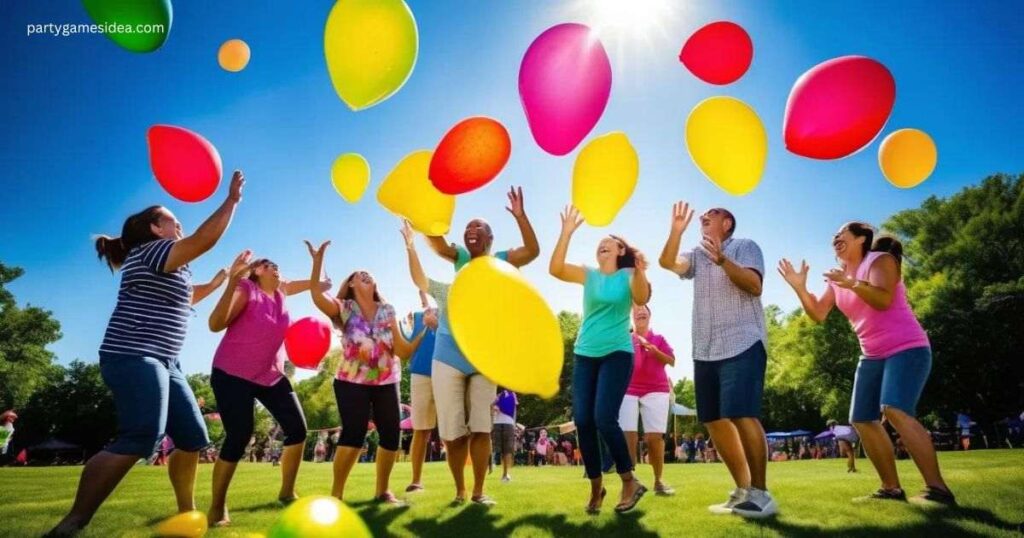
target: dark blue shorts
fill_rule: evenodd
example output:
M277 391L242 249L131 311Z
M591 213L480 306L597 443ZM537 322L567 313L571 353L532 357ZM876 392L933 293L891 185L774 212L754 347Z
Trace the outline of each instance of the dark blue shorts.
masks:
M850 410L850 422L870 422L880 420L883 407L894 407L914 417L916 411L916 407L930 372L932 360L930 347L919 347L905 350L885 358L861 358L856 371Z
M703 423L729 418L760 418L767 356L763 342L759 341L739 355L719 361L694 361L694 380L698 420Z

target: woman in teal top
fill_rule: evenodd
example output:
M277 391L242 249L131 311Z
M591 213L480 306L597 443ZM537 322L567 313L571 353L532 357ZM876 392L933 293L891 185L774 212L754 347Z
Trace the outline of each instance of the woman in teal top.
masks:
M600 241L597 251L598 268L567 264L565 259L571 237L582 222L577 208L568 205L561 215L562 226L560 236L549 265L550 274L563 281L584 285L584 309L583 320L574 349L575 356L573 382L573 415L579 438L579 446L591 487L591 497L586 509L588 513L597 513L606 492L602 485L601 460L598 435L605 441L623 484L620 502L615 507L616 512L625 512L632 509L647 490L634 476L632 461L623 432L618 423L618 412L628 387L633 365L633 348L630 330L630 317L632 304L646 305L650 297L651 288L646 276L647 262L642 254L619 237L609 236Z

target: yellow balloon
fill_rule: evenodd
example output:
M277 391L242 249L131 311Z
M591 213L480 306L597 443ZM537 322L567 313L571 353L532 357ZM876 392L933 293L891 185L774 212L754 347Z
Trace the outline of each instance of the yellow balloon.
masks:
M879 165L886 179L895 186L901 188L911 188L921 183L931 175L937 165L937 149L931 137L920 130L907 128L898 130L887 136L880 146L878 155Z
M553 397L559 391L559 379L563 364L563 345L558 320L538 291L510 264L491 256L482 256L474 260L458 272L448 296L448 316L455 339L468 360L488 379L513 391L539 395L545 398Z
M412 73L418 53L418 31L412 12L403 0L338 0L329 14L324 31L324 48L328 71L334 87L340 98L354 111L365 109L388 98L401 88Z
M247 65L250 59L250 49L246 42L240 39L232 39L223 43L218 52L218 63L224 69L231 72L238 72L244 69Z
M446 234L449 230L455 207L455 197L438 191L429 179L429 166L433 152L429 150L419 150L411 153L402 159L383 181L377 191L377 200L384 207L393 213L410 221L413 228L427 236L437 236Z
M372 538L372 534L358 513L335 497L321 496L302 497L289 505L281 514L268 533L268 538L330 538L339 537L362 538Z
M611 132L590 141L577 155L573 169L572 200L573 204L580 212L587 223L593 226L606 226L612 222L620 210L630 198L636 186L639 172L639 162L637 154L625 133L619 132Z
M370 168L365 158L356 153L347 153L339 156L332 165L331 177L333 186L341 197L346 201L353 204L360 200L369 184L370 180Z
M692 110L687 120L685 132L687 148L694 163L712 182L729 194L740 196L751 192L759 183L764 170L767 153L767 137L765 129L756 112L744 102L731 97L717 96L702 101Z
M199 538L206 534L208 527L207 518L204 512L196 510L191 511L179 514L166 519L157 526L156 531L157 535L161 537L190 538Z

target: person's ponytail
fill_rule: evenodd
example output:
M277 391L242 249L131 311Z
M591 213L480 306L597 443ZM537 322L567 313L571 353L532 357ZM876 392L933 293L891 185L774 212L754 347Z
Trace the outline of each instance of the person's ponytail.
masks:
M162 207L157 205L149 207L127 218L123 225L121 237L112 237L105 235L98 236L95 241L95 246L98 258L105 261L111 271L116 271L122 266L132 248L159 238L153 232L150 226L158 221L161 215L160 211Z
M116 238L104 235L96 237L95 246L99 260L105 260L109 268L113 271L119 268L124 262L127 256L127 249L125 248L121 238Z
M872 252L882 252L890 254L896 259L897 263L901 265L903 254L903 247L901 242L895 237L888 235L883 235L874 240L871 249Z

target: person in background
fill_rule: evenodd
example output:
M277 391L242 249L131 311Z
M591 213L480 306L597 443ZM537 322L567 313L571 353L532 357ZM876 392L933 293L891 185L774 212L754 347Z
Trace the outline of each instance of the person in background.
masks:
M540 432L535 444L535 454L536 452L535 465L545 466L547 462L547 456L552 444L549 439L547 431L543 429Z
M426 458L427 447L433 430L437 425L437 413L431 377L435 342L435 336L438 325L438 310L430 307L426 293L420 289L419 296L422 310L413 313L412 335L423 333L423 337L418 348L410 361L410 396L412 411L411 419L413 432L410 444L410 455L412 462L412 479L405 491L409 493L424 490L421 480L423 464Z
M15 430L14 426L14 422L17 418L17 414L13 410L9 410L0 415L0 455L4 456L0 459L0 463L6 462L11 441Z
M847 458L847 473L856 473L856 458L854 446L858 440L857 434L852 427L848 426L839 425L837 421L833 419L827 422L827 426L835 437L839 450L840 455Z
M975 424L967 414L966 412L962 411L957 413L956 422L959 433L960 443L963 450L967 452L970 448L972 434L971 429Z
M505 483L511 482L510 470L513 465L516 429L516 416L518 404L518 399L516 393L504 388L500 388L493 405L493 445L499 447L503 471L501 481Z

